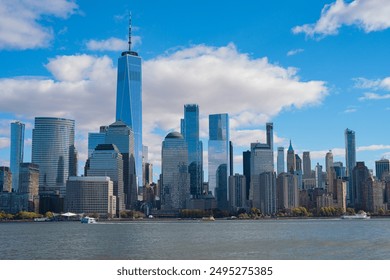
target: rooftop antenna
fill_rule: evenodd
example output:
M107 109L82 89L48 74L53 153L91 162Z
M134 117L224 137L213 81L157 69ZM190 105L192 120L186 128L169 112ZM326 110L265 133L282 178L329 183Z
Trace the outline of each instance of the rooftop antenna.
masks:
M129 36L128 40L129 48L129 52L131 52L131 44L132 44L131 40L132 24L132 16L130 11L129 13Z

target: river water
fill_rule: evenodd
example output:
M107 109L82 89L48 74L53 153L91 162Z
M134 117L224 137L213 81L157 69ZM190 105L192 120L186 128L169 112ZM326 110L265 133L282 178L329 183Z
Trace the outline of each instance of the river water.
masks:
M378 260L383 259L390 260L390 219L350 220L328 219L293 219L289 220L218 220L214 222L194 221L163 221L153 220L134 222L103 222L95 224L82 224L78 222L42 222L0 223L0 260L28 260L32 259L49 260L115 260L137 259L141 260L152 259L172 260L177 259L185 260L190 259L201 260L205 259L218 260L230 259L249 260L261 259L266 260L329 260L349 259Z

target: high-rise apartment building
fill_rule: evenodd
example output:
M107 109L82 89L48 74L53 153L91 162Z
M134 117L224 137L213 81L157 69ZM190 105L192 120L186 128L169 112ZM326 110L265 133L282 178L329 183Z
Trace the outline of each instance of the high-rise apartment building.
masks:
M350 181L352 185L350 196L350 207L354 207L357 211L362 209L367 211L368 210L362 208L366 205L365 196L366 190L365 192L366 186L367 188L366 182L371 176L369 171L364 162L357 162L355 167L353 169L350 177Z
M285 166L285 160L284 151L284 147L278 147L277 154L277 175L278 175L284 172Z
M161 167L162 171L160 184L161 182L161 203L163 209L181 209L186 208L186 202L190 196L190 175L188 172L188 149L187 142L179 132L170 132L165 138L162 144L162 165Z
M39 166L35 164L31 163L21 163L19 171L19 188L18 193L28 194L28 211L37 212L39 211Z
M10 169L13 175L12 183L12 187L15 192L17 192L19 188L19 173L20 165L23 161L24 144L24 140L25 124L18 121L11 123L11 137L10 160Z
M116 209L118 216L120 213L120 211L125 210L125 197L124 193L123 172L123 160L122 155L119 151L115 144L99 144L94 151L89 159L89 166L87 170L87 177L92 176L105 176L110 177L110 180L113 181L113 195L116 196Z
M375 164L376 176L378 180L382 180L383 179L383 175L388 174L389 174L390 170L390 160L388 159L380 159L382 160L375 161Z
M75 121L62 118L40 117L36 117L34 128L32 134L32 163L39 165L39 185L40 191L54 191L58 192L62 195L65 195L65 191L66 181L69 176L75 176L77 172L77 153L74 145L75 135Z
M142 140L142 60L138 53L131 49L131 21L129 27L129 47L127 51L122 52L121 56L118 60L118 62L116 108L116 121L122 121L131 128L134 134L134 150L135 166L138 186L142 185L142 151L143 147Z
M246 200L249 200L250 189L251 171L251 151L248 150L243 152L243 175L245 176L246 184Z
M232 176L229 176L229 204L231 209L235 211L247 207L246 190L246 184L245 175L236 174Z
M287 173L282 173L278 175L276 186L277 184L278 209L285 211L290 211L294 208L299 206L299 197L298 182L298 178L295 174Z
M198 105L194 104L186 104L184 107L184 121L181 122L181 131L185 131L183 136L187 143L188 149L188 156L190 179L190 192L193 198L197 198L202 195L203 181L203 147L202 143L199 139L199 109Z
M355 136L355 132L347 128L345 131L345 144L346 166L346 175L347 177L351 177L352 173L352 171L356 165L356 147ZM352 181L353 180L349 179L347 185L347 200L348 202L353 204L352 200L354 200L352 192Z
M230 163L229 156L230 152L229 137L229 121L228 114L214 114L209 116L209 131L208 154L208 176L209 190L215 195L217 202L218 209L228 209L228 202L229 198L228 187L228 179L230 171Z
M9 167L4 166L0 166L0 192L11 192L12 190L12 174Z

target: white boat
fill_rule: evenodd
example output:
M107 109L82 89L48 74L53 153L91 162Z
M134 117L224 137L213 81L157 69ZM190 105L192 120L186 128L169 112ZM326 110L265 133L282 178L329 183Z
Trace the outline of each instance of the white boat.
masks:
M97 222L95 218L86 216L87 217L83 217L81 220L81 224L82 223L90 224L95 223Z
M212 216L208 216L210 217L204 217L203 216L202 221L215 221L215 218Z
M342 215L341 218L344 219L370 219L371 217L366 214L368 213L362 212L354 215Z

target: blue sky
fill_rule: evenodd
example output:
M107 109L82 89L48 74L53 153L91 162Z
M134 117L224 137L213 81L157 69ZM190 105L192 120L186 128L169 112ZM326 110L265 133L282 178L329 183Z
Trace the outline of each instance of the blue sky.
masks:
M372 170L377 159L390 157L390 132L387 128L390 105L389 43L390 39L390 1L384 0L254 1L181 1L177 0L157 1L146 0L124 1L72 1L60 0L0 1L0 165L9 165L9 144L10 122L16 119L26 123L25 161L31 161L31 132L35 116L55 116L75 119L81 171L87 154L87 133L97 131L99 126L113 123L115 115L116 73L117 59L126 48L128 15L131 10L133 22L133 47L143 58L144 143L149 146L149 157L155 166L155 173L159 173L161 142L168 132L179 129L179 121L183 114L183 105L187 103L199 103L201 118L201 134L207 147L208 114L225 113L230 114L231 136L235 150L235 172L242 172L242 151L249 149L251 141L265 141L264 130L266 121L274 121L275 145L287 147L290 139L296 152L311 151L313 167L317 162L324 164L325 152L332 150L336 161L345 162L344 149L344 130L348 128L356 131L357 160L365 162ZM203 157L207 167L207 148Z

